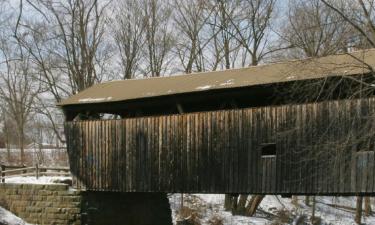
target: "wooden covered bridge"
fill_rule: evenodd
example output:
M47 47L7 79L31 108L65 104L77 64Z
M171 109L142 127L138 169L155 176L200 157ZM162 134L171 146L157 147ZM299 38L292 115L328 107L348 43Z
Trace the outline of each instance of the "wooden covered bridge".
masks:
M218 193L350 195L356 194L371 195L375 193L374 153L375 133L375 99L372 86L374 75L372 69L375 64L375 49L351 54L334 55L322 58L271 64L245 68L197 74L109 82L96 85L59 103L66 116L65 128L71 171L74 176L74 185L78 188L95 191L137 192Z

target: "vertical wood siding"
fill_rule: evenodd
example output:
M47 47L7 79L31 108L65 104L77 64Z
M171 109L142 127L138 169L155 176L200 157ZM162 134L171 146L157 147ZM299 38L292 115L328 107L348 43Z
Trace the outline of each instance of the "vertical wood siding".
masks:
M66 122L65 127L70 164L76 187L91 190L134 192L235 193L300 194L337 194L374 193L374 121L375 101L372 97L368 99L332 101L308 104L193 113L188 114L113 120ZM263 143L276 143L276 156L262 157L260 149Z

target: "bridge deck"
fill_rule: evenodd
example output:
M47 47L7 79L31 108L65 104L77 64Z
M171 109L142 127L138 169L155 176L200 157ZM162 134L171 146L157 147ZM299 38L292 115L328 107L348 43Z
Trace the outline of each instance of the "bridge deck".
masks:
M74 176L74 185L78 188L84 188L90 190L99 190L129 192L236 193L294 194L375 194L374 161L374 124L375 98L367 99L330 101L317 103L194 113L116 120L66 122L65 127L71 171Z

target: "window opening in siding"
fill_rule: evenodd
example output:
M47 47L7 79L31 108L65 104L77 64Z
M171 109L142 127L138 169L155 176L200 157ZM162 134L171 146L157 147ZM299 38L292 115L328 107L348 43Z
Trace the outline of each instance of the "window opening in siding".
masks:
M274 143L264 143L266 144L262 144L261 149L261 156L263 157L276 156L276 144Z

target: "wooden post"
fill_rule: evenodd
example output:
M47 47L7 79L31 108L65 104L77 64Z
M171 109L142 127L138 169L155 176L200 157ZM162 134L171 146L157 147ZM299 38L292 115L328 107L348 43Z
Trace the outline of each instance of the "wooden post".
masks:
M305 205L310 206L310 196L305 196Z
M236 215L238 202L238 196L240 195L236 194L232 194L231 205L232 215Z
M38 163L37 162L35 168L36 166L36 172L35 170L36 174L36 179L39 179L39 170Z
M316 205L315 196L313 196L313 197L312 201L313 199L312 210L311 223L314 224L315 224L315 215Z
M230 194L225 194L224 209L226 211L230 211L231 207L231 202L232 202L231 200L232 198Z
M5 172L4 174L5 169L5 165L1 165L1 183L5 183L5 177L4 179L5 176Z
M266 195L254 195L256 196L252 196L249 203L246 208L246 215L251 217L255 215L257 209L260 204L265 196Z
M180 213L182 213L184 204L184 195L185 194L181 193L181 197L180 208Z
M365 204L364 208L365 212L365 216L370 216L372 212L371 205L370 197L366 196L364 199L364 206Z
M238 204L237 206L237 210L236 214L239 215L244 215L246 210L246 206L247 200L248 195L246 194L241 194L239 198Z
M25 169L21 172L25 174L26 172L27 174L27 169ZM25 164L22 164L21 168L25 168L26 167Z
M298 205L298 197L296 195L292 195L292 198L291 203L296 206Z
M363 197L361 196L357 196L356 211L355 217L355 221L357 224L361 224L362 212L362 207Z

